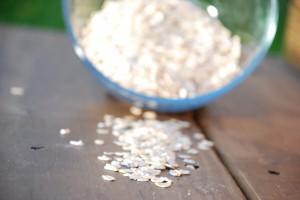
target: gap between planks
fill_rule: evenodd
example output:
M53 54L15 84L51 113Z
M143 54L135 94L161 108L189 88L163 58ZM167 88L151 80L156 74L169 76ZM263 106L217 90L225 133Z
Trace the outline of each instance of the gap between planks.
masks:
M212 151L214 151L217 157L220 161L222 165L223 165L225 169L231 177L237 186L240 190L244 197L248 200L250 200L251 199L245 190L244 191L243 185L236 176L233 172L230 166L227 162L225 158L223 158L222 153L221 153L216 145L216 143L213 144L215 144L213 148L212 147ZM210 137L208 133L208 131L205 125L202 123L203 113L205 113L205 108L200 108L200 110L193 111L192 114L192 119L195 123L196 127L202 131L206 138L213 142L214 142L213 138ZM257 199L260 200L262 199L257 195ZM201 114L198 113L200 112Z

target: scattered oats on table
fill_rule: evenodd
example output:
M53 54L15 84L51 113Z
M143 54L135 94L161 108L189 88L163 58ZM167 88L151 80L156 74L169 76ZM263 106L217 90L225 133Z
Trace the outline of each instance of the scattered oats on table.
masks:
M206 150L211 147L213 143L204 139L198 143L199 150L194 149L192 141L188 134L183 134L184 130L190 126L189 122L173 119L168 120L148 119L129 119L126 117L115 117L107 114L100 126L105 123L106 129L113 129L112 136L116 138L110 143L119 146L121 150L108 152L104 150L103 155L97 157L97 159L104 162L104 170L117 172L130 179L141 182L146 182L150 181L159 187L166 188L172 185L172 180L166 177L161 177L162 173L167 172L171 176L178 177L191 174L191 171L199 168L198 162L192 159L193 155L202 150ZM72 140L68 142L74 146L83 146L83 140ZM107 181L112 181L116 179L108 175L103 175L102 178ZM95 139L94 143L98 145L104 144L104 140ZM62 129L63 134L70 132L69 129ZM184 165L186 168L179 168Z
M168 120L148 119L129 119L126 117L115 117L111 115L105 115L104 121L99 123L101 128L104 123L107 130L113 130L111 133L114 138L112 143L120 147L118 151L103 152L103 155L97 157L97 159L104 162L104 170L116 172L132 180L142 182L151 182L155 185L162 188L166 188L171 186L173 181L167 177L160 176L166 172L173 177L179 177L190 174L199 167L198 162L192 159L193 155L201 150L205 150L213 144L209 141L204 139L198 143L199 150L193 148L194 145L189 135L184 133L184 129L191 127L189 122L173 119ZM75 146L83 146L82 140L72 140L68 143ZM116 179L108 175L102 175L102 178L107 181L112 181ZM95 139L94 143L98 145L104 144L104 140ZM186 166L183 168L180 166Z
M141 119L129 120L125 117L110 117L104 120L105 124L107 119L111 125L112 134L115 138L112 143L120 147L122 151L110 152L103 152L104 156L112 156L110 161L105 164L104 169L106 170L118 172L132 180L139 181L150 181L159 187L170 187L173 181L165 177L159 177L163 171L169 171L170 176L179 176L188 175L192 172L189 170L195 170L198 166L197 162L191 159L192 155L190 154L183 154L183 152L188 152L189 150L198 151L198 150L192 148L192 141L188 135L184 134L182 130L189 127L189 123L185 121L171 119L163 121L155 119ZM185 169L179 169L179 165L176 158L181 158L182 165L183 164L192 166ZM100 160L106 161L104 157L100 157Z

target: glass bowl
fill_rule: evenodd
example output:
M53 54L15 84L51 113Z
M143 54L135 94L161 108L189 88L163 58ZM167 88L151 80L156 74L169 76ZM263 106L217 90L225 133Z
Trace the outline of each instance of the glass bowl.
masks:
M211 15L218 18L231 32L240 36L242 41L242 55L240 60L241 72L228 83L222 87L212 91L194 97L173 99L149 96L137 92L123 87L112 81L95 68L90 60L86 56L79 42L78 37L79 33L86 24L88 19L93 12L99 10L104 0L62 0L63 6L64 17L66 28L71 39L75 51L77 55L88 69L98 78L101 84L113 95L132 104L145 108L161 112L181 112L195 109L205 105L225 94L235 87L248 77L260 63L266 54L272 42L276 32L278 16L278 9L277 0L253 0L249 1L241 0L190 0L195 1Z

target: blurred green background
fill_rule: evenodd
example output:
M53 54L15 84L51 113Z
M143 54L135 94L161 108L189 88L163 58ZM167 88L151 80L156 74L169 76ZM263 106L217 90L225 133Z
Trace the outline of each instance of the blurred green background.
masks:
M20 25L32 26L46 28L63 30L64 26L62 17L61 6L61 0L0 0L0 23L6 23ZM277 34L271 50L272 53L280 53L282 49L282 45L284 29L285 19L287 10L287 6L290 0L278 0L280 7L280 13L279 26Z

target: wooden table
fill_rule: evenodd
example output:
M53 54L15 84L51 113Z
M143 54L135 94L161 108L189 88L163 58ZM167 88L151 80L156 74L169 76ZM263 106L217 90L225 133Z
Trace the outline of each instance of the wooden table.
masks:
M201 200L222 199L228 200L243 199L262 199L271 200L275 199L296 200L300 199L300 76L281 59L274 57L267 58L260 69L248 80L232 92L205 108L194 112L171 116L192 121L191 133L200 129L217 144L212 151L200 153L197 157L201 167L191 175L175 180L173 187L166 189L158 188L149 183L131 181L116 174L118 180L112 183L104 182L101 178L104 166L95 158L104 150L112 150L116 148L111 144L112 136L105 136L106 145L99 147L94 146L92 141L98 137L95 131L97 122L101 120L104 114L112 114L118 116L128 114L128 105L118 101L106 94L97 81L82 65L73 52L69 41L64 33L1 26L0 33L0 199L11 200L107 200L126 199L130 200L143 199L170 199L174 200L185 199ZM83 139L87 145L80 148L71 147L67 142L71 139ZM9 94L11 87L24 87L24 95L18 96ZM60 128L71 128L72 134L62 137L59 133Z

